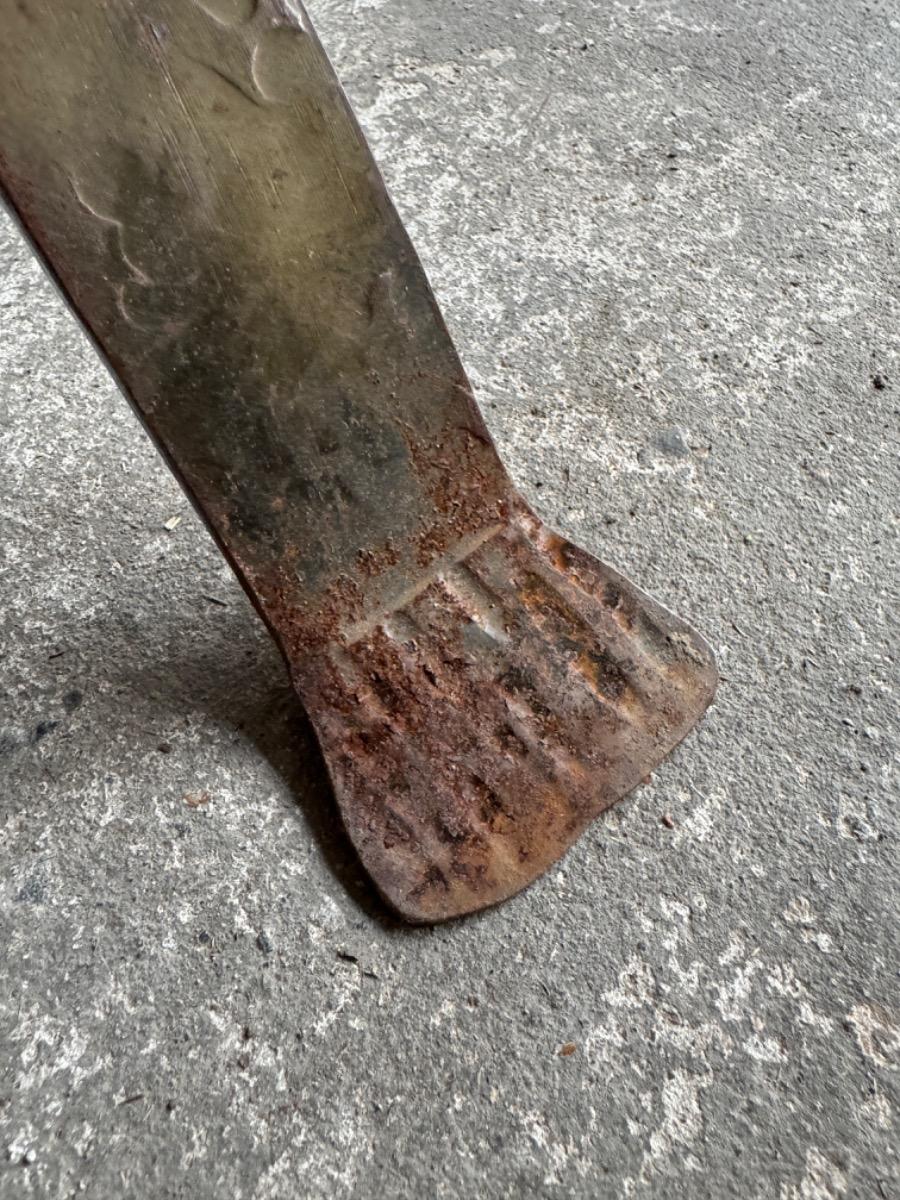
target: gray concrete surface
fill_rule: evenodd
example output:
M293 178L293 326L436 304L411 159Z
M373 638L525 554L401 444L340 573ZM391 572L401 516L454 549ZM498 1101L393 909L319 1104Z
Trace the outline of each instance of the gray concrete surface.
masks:
M0 225L0 782L0 1196L52 1198L691 1197L827 1200L898 1197L900 1029L896 807L897 499L900 290L897 253L900 27L892 4L826 0L596 3L592 0L318 0L312 6L426 261L497 439L523 489L547 518L695 621L718 648L724 680L715 712L651 783L599 824L548 878L505 908L451 927L411 932L386 921L365 888L329 811L320 766L274 651L226 567L9 222Z

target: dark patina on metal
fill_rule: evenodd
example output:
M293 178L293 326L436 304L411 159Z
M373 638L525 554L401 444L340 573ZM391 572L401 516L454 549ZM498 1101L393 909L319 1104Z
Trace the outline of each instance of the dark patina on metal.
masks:
M637 785L686 734L712 700L716 669L704 641L609 568L546 529L515 491L496 453L428 284L307 15L295 0L0 0L4 55L0 84L0 182L9 201L164 455L199 509L279 644L321 741L345 824L366 868L389 903L408 920L434 922L478 909L513 895L558 858L595 816Z

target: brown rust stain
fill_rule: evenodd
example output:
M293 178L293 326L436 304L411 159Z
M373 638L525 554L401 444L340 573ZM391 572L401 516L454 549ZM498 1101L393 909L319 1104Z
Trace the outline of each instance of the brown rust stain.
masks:
M419 566L426 568L435 560L443 556L452 546L483 527L508 520L510 508L510 486L476 408L477 423L449 425L433 438L425 438L405 426L403 430L412 469L422 485L439 519L426 523L417 536L416 558ZM451 383L450 392L459 390Z
M593 817L639 783L685 732L712 694L712 667L675 680L659 652L671 658L665 615L623 580L562 539L548 536L525 509L459 564L498 614L494 622L503 640L488 636L455 588L439 576L398 611L388 614L351 646L342 632L361 616L371 581L398 564L396 549L368 558L356 578L341 576L330 585L314 612L299 612L293 602L294 587L289 577L255 581L260 601L279 638L320 738L347 829L373 879L392 906L412 921L438 921L498 902L524 887L562 854Z
M376 578L383 574L386 569L397 566L401 559L400 551L395 542L390 538L384 545L376 549L364 547L357 552L357 565L359 573L366 579Z
M411 921L436 921L493 904L521 889L555 861L598 813L636 786L682 736L711 695L712 670L698 671L691 686L673 682L665 672L648 665L648 649L624 664L610 653L603 629L609 622L609 586L616 586L618 607L652 604L598 565L589 586L562 569L562 554L549 555L531 539L531 519L509 525L465 559L465 568L489 583L503 607L504 642L474 636L475 624L452 591L436 580L399 613L388 617L353 645L320 645L303 673L303 696L324 745L345 823L365 865L389 902ZM609 698L619 703L634 677L651 710L667 705L671 715L662 723L644 720L641 705L611 713ZM575 591L590 599L598 619L594 628L574 606ZM541 556L556 580L555 590L533 568ZM586 674L590 686L573 684L572 665ZM389 632L397 623L403 636Z

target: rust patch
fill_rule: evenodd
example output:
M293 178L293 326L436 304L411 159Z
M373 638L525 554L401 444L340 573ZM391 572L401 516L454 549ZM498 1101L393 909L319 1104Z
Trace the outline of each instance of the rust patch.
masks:
M493 904L521 889L556 860L596 815L640 782L687 730L710 699L715 676L708 656L689 683L673 679L655 656L653 644L638 643L609 615L608 588L615 587L618 600L679 631L683 629L623 580L597 563L590 591L583 572L577 582L533 539L531 520L510 524L466 558L464 566L502 608L503 641L487 636L451 589L437 581L353 645L326 648L304 676L303 694L325 750L345 823L365 865L389 902L410 920L432 922ZM626 692L640 698L626 705Z
M441 520L425 524L417 538L416 562L423 568L446 553L450 547L487 524L506 520L509 512L509 484L486 430L466 424L450 425L437 436L427 439L405 426L403 430L412 468ZM450 384L451 395L459 395L459 386ZM475 409L478 426L482 426L480 415Z
M358 551L357 558L358 570L363 577L368 579L380 576L385 570L398 564L401 558L399 550L393 541L389 540L378 550L362 548Z

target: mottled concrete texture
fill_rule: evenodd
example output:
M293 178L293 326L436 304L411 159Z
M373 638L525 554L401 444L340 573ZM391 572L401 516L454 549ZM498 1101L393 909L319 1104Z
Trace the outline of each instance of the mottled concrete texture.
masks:
M900 1055L896 791L897 493L900 297L897 251L900 31L894 5L873 0L498 1L318 0L312 6L425 259L501 448L527 495L550 521L692 619L717 647L724 679L716 711L653 781L597 825L549 877L505 908L448 928L410 931L384 921L327 811L321 768L275 652L227 568L9 222L0 223L0 780L0 1196L265 1200L305 1198L694 1197L792 1200L897 1199Z

